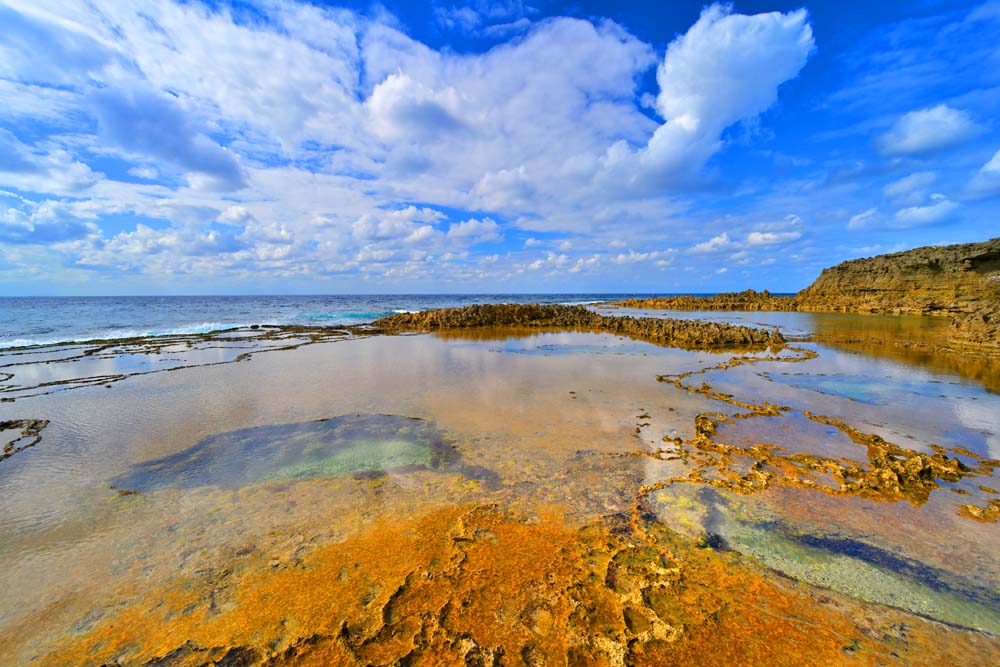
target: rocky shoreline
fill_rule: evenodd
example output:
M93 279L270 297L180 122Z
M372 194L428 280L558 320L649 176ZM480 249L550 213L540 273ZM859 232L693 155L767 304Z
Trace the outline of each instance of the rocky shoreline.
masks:
M898 253L847 261L823 270L813 284L792 296L776 296L767 291L749 290L706 297L684 296L624 300L613 305L632 308L686 310L840 312L866 314L944 316L953 318L947 338L947 347L955 351L994 354L1000 355L1000 237L980 243L922 247Z
M783 345L785 341L780 332L723 323L657 318L643 318L600 315L584 307L550 304L497 304L493 305L477 305L394 315L377 320L370 326L387 333L415 331L438 331L498 327L601 331L661 344L689 349L706 349L751 350Z

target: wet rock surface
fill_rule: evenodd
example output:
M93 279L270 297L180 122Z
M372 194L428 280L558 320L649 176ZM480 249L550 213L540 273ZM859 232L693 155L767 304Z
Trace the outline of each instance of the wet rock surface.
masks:
M243 362L266 352L287 351L314 344L338 341L370 335L366 327L347 328L254 325L243 329L232 329L196 334L179 334L89 341L84 343L55 343L0 349L0 402L9 402L77 388L108 386L128 378L197 367Z
M673 310L739 311L794 311L799 309L795 297L774 295L766 290L759 292L749 289L741 292L725 293L702 297L685 295L639 299L627 299L614 304L622 307Z
M802 417L815 423L833 427L866 451L867 461L803 452L789 452L776 443L733 444L725 442L719 433L721 426L739 421L777 417L794 412L791 407L741 399L716 390L706 382L694 383L690 379L709 372L764 362L791 363L806 361L817 356L812 350L800 349L798 356L734 357L715 366L679 374L659 376L659 380L684 391L708 397L742 410L731 414L720 412L699 414L695 417L694 438L664 437L668 446L655 452L641 454L661 459L680 459L689 465L688 473L645 488L644 495L678 482L706 484L743 494L755 493L776 485L806 488L833 495L849 495L886 502L907 501L917 506L926 503L931 493L939 489L953 491L950 486L967 478L990 477L1000 466L1000 460L988 459L961 448L948 451L936 446L928 453L906 448L848 424L838 417L815 414L807 410L801 411ZM981 485L976 491L980 503L960 502L956 508L959 515L977 521L994 522L1000 519L1000 493ZM959 489L956 493L969 497L970 491Z
M48 420L40 419L0 420L0 435L6 432L11 434L11 439L4 443L0 456L0 462L23 450L37 445L42 440L41 431L49 424Z
M597 331L612 333L665 345L693 349L763 349L769 346L783 344L784 340L779 332L721 323L671 319L604 316L580 306L541 304L501 304L497 305L479 305L396 315L380 319L373 323L373 327L388 332L423 331L440 331L494 327L505 327Z
M44 657L39 664L179 665L457 665L715 665L942 664L931 655L962 655L967 665L992 665L1000 656L1000 644L993 638L952 629L896 610L865 605L828 591L816 592L787 579L773 577L734 554L694 545L636 514L573 528L551 514L520 515L489 504L448 508L415 518L382 523L340 544L318 547L303 555L301 567L263 572L250 562L221 581L234 605L213 613L196 588L183 581L164 586L154 600L125 610Z

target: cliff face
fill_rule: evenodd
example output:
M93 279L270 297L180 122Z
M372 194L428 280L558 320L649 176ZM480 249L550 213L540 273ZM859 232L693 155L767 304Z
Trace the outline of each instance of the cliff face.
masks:
M798 309L808 311L832 311L932 315L966 315L1000 308L1000 238L980 243L918 248L904 252L848 261L824 270L814 283L797 294Z
M924 247L898 253L847 261L824 270L814 283L793 297L776 296L769 293L749 290L706 297L685 296L627 300L614 304L627 307L687 310L780 311L835 312L950 316L952 320L946 347L959 351L1000 355L1000 237L979 243Z
M949 332L949 343L957 349L1000 353L1000 237L986 242L936 247L923 247L904 252L848 261L824 270L815 282L796 296L798 310L931 315L945 315L954 317Z

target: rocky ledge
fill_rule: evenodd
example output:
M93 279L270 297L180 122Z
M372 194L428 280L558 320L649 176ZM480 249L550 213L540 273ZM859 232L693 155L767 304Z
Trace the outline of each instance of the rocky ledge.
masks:
M723 293L711 296L700 297L688 295L669 296L644 299L628 299L615 303L623 307L672 310L708 310L731 311L797 311L797 302L793 296L776 296L765 290L760 292L750 289L741 292Z
M582 307L550 304L496 304L492 305L477 305L394 315L375 321L372 326L385 332L430 331L493 327L585 330L613 333L660 344L691 349L762 349L773 345L780 346L785 342L779 332L721 323L671 319L604 316Z

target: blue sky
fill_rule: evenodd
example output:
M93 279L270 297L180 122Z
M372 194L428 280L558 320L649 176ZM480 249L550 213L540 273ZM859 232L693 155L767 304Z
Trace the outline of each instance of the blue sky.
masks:
M496 292L798 290L834 262L922 245L977 241L1000 234L1000 2L745 2L705 5L695 2L481 2L346 3L94 0L90 2L0 1L0 294Z

